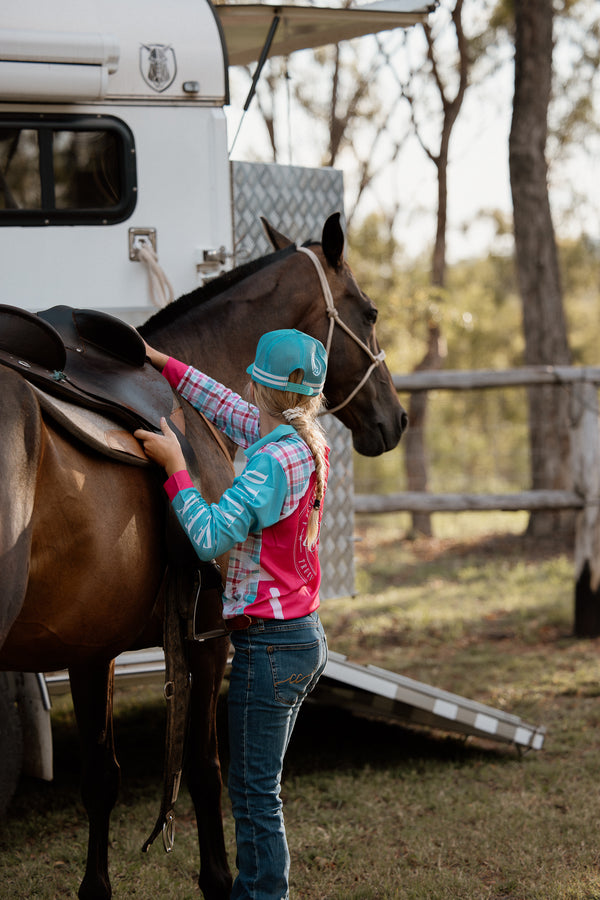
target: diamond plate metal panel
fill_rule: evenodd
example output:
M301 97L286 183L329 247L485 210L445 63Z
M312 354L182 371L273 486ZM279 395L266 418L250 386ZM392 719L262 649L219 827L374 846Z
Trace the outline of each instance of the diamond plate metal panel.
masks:
M311 239L320 240L323 225L327 217L335 212L341 212L343 221L343 177L341 172L328 168L317 169L235 161L231 163L234 207L234 264L238 265L268 253L273 249L266 236L260 220L262 215L279 231L298 243ZM325 416L324 421L331 450L331 468L320 543L320 557L322 572L321 598L325 599L354 593L354 511L352 444L350 432L334 416Z
M330 448L330 473L326 501L324 508L320 544L320 558L322 573L321 598L324 599L354 594L355 590L354 545L354 489L352 443L350 431L333 416L328 415L323 418Z
M231 165L232 170L234 213L234 260L237 265L268 253L273 249L266 236L260 220L260 216L267 218L274 228L293 240L301 243L309 239L320 240L323 225L327 217L335 212L341 212L343 226L343 174L331 168L313 169L294 166L241 162L233 161Z

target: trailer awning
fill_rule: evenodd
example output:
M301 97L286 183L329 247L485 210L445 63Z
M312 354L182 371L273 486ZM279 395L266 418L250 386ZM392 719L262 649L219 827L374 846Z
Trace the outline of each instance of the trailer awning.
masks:
M259 60L268 34L277 18L277 28L270 47L270 56L287 55L298 50L313 48L365 35L412 25L426 21L427 17L437 6L437 2L416 2L412 0L382 0L365 6L350 8L341 8L263 4L215 4L214 8L221 22L224 31L230 65L245 65Z

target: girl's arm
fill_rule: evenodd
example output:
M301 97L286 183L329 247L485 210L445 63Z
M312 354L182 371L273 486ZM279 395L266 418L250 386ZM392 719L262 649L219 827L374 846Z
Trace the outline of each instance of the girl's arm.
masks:
M144 341L146 352L146 356L150 361L151 364L157 369L162 372L167 363L169 358L167 354L162 353L149 345Z
M157 434L139 429L133 435L143 442L145 453L153 460L164 467L169 477L165 487L179 521L189 537L200 560L210 560L228 551L236 544L245 540L250 533L259 531L278 521L288 492L288 483L284 470L274 457L265 453L256 453L248 463L245 470L223 494L217 504L208 504L193 485L186 468L177 437L162 418L161 423L162 434Z
M159 369L175 390L238 445L244 448L249 446L259 438L259 412L236 393L193 367L156 350L146 343L146 353L152 365Z

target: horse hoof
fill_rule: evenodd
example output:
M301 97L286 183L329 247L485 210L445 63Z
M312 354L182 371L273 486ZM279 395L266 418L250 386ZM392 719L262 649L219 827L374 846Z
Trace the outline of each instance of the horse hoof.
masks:
M112 889L109 882L101 878L95 877L89 879L86 875L81 884L78 893L79 900L109 900L112 896Z
M202 896L207 900L230 900L231 892L233 884L233 880L230 873L224 873L221 877L211 880L210 884L204 883L199 878L198 883Z

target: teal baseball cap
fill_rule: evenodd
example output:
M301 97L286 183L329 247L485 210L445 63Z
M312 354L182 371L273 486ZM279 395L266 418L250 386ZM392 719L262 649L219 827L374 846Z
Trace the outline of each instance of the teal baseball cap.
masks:
M325 381L327 366L327 354L322 342L296 329L282 329L266 333L259 340L254 361L246 370L253 380L267 386L283 391L288 391L310 396L321 393ZM289 374L299 369L303 371L303 380L299 383L289 382Z

